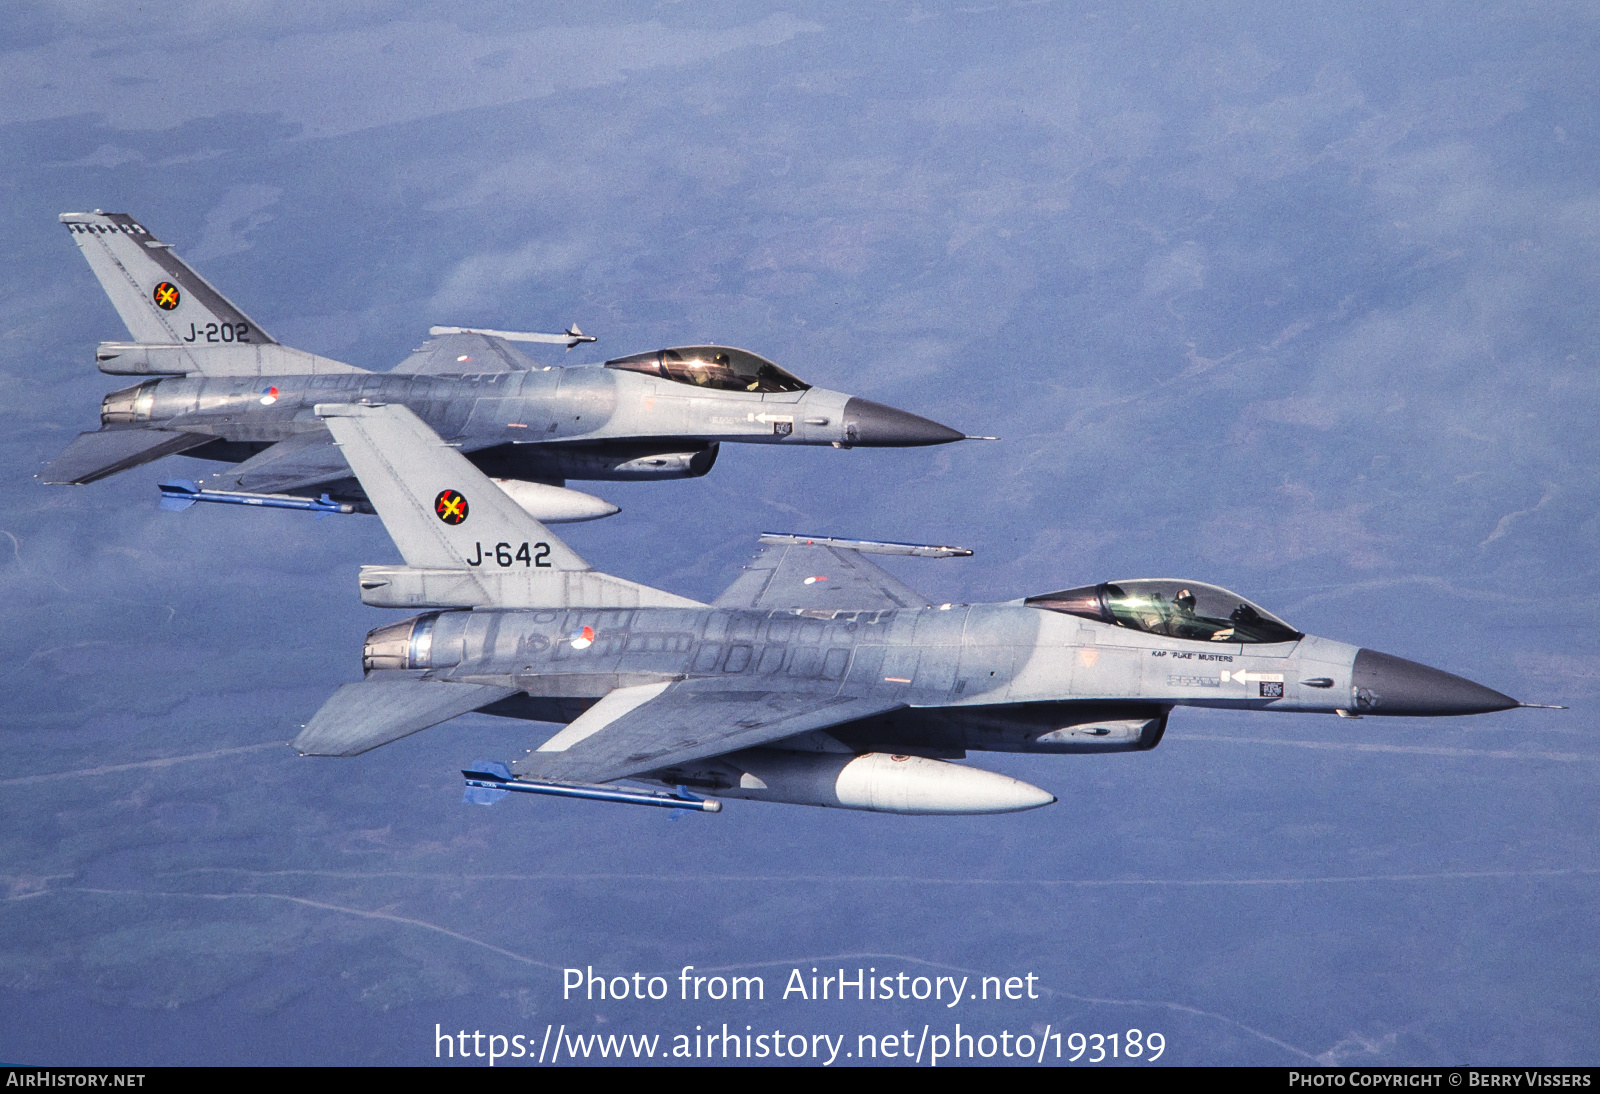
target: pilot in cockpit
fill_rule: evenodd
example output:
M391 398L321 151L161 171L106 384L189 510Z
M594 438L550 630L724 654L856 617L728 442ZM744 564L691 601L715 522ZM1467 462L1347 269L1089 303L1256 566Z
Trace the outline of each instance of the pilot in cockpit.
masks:
M1181 589L1173 596L1167 633L1174 637L1185 638L1205 638L1209 636L1209 631L1201 625L1195 614L1196 599L1190 589Z

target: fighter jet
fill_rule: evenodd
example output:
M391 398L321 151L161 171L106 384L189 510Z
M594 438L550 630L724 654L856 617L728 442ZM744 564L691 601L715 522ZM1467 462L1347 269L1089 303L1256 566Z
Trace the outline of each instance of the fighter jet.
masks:
M942 558L972 554L965 549L778 534L763 536L756 560L710 605L594 570L403 406L318 405L315 412L329 427L404 559L404 565L363 565L358 581L365 604L429 611L370 632L363 651L364 679L341 686L292 742L302 755L352 756L472 711L567 725L513 762L477 762L467 772L467 800L490 803L515 791L708 811L730 798L897 813L998 813L1054 802L1046 790L957 761L973 751L1058 754L1140 751L1156 748L1177 706L1320 713L1344 717L1466 715L1527 705L1482 685L1408 660L1301 632L1263 608L1212 584L1162 579L1112 581L990 604L934 604L867 559L874 554Z
M551 523L608 516L618 509L599 498L564 488L567 480L646 480L697 477L710 471L722 442L879 447L934 445L964 439L963 433L893 407L809 385L760 355L729 346L696 345L632 354L587 367L542 366L514 343L541 342L574 345L595 340L574 326L559 335L434 326L433 337L386 375L281 345L130 216L97 211L60 215L126 325L133 341L101 343L96 354L100 370L109 374L155 377L104 397L99 430L83 433L39 475L45 482L83 484L177 453L236 465L207 483L183 482L186 500L254 504L323 495L362 511L372 511L325 426L310 412L317 401L406 405L532 513Z

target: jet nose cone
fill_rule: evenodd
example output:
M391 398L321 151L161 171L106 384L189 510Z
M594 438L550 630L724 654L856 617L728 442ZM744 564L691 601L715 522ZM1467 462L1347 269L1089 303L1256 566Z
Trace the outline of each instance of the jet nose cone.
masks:
M932 421L886 405L853 396L844 406L845 444L873 447L935 445L965 439L964 434Z
M1379 715L1435 716L1483 713L1518 707L1518 701L1494 690L1461 677L1411 661L1363 648L1359 650L1353 665L1353 704L1358 712Z

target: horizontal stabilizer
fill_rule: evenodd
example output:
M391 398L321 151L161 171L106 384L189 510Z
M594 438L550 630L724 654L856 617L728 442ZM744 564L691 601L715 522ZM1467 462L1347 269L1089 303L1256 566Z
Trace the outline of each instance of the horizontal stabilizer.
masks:
M354 756L516 694L516 688L420 679L411 676L395 677L375 671L359 682L344 684L332 695L291 744L302 755L331 756Z
M146 429L102 430L81 434L38 475L41 480L51 484L86 484L141 465L203 445L215 439L211 435Z

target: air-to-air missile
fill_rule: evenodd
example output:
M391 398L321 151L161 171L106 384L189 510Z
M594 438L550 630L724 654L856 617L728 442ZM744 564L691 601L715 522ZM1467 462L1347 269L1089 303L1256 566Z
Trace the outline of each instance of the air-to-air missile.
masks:
M851 447L925 446L963 439L963 433L890 406L809 385L762 356L730 346L692 345L632 354L589 367L542 366L517 347L527 342L574 345L595 340L574 326L557 335L459 327L432 327L429 340L388 373L376 373L279 344L132 217L98 212L60 216L126 325L133 341L101 343L97 363L107 374L151 377L103 398L100 429L82 434L38 476L47 482L84 484L176 453L235 465L197 487L196 501L227 501L208 493L328 497L372 511L313 406L320 402L406 405L535 516L549 522L593 519L618 511L606 501L564 487L568 480L648 480L706 475L724 442Z
M1207 583L1163 579L1111 581L989 604L934 604L868 560L871 555L946 557L972 554L961 548L766 534L754 562L710 605L594 570L405 407L317 406L405 560L402 566L362 566L360 596L368 605L426 611L369 633L363 655L364 679L341 686L293 741L303 755L352 756L472 711L567 725L510 764L479 762L466 771L468 801L490 803L514 791L711 811L702 795L896 813L994 813L1034 808L1056 800L1047 790L954 760L974 751L1039 754L1132 753L1156 748L1178 706L1317 713L1346 717L1467 715L1530 705L1472 681L1411 661L1302 632L1241 596ZM610 785L620 780L663 786L665 791Z
M320 515L356 513L357 509L353 504L333 501L326 493L317 498L283 495L201 490L193 480L170 480L158 484L161 495L159 506L164 511L182 511L199 502L220 503L315 512Z

